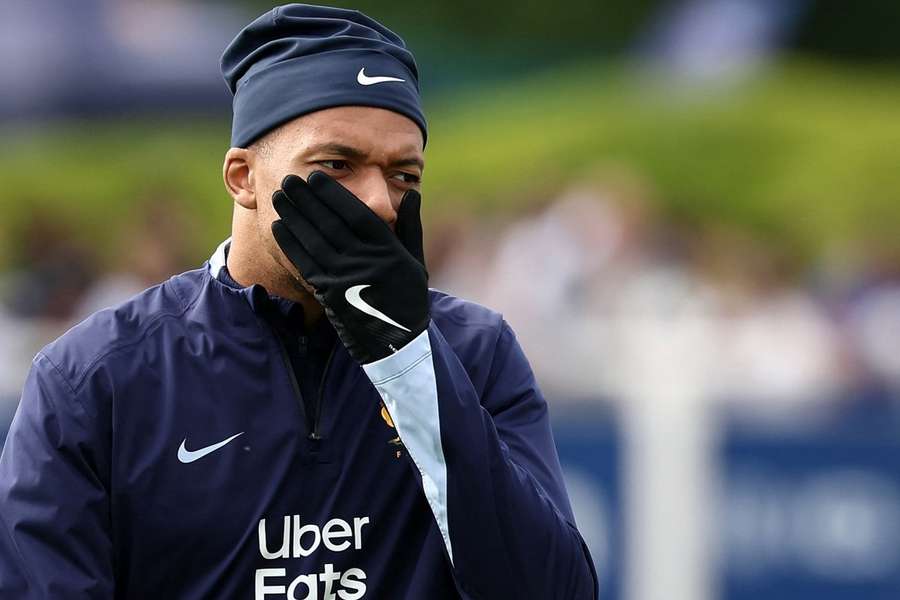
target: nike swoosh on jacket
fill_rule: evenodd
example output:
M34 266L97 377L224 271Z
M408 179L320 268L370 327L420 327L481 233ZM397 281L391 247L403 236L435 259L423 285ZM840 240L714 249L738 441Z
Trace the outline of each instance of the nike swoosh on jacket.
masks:
M547 406L511 329L495 311L431 290L430 328L396 354L362 368L338 344L321 383L320 437L309 436L304 410L275 337L260 315L267 295L257 286L236 290L216 278L224 260L224 244L205 266L174 277L121 305L93 315L36 355L0 460L0 598L285 598L317 585L320 598L341 588L346 598L595 599L597 573L574 522L548 420ZM187 435L196 440L221 440L242 430L240 441L191 464L179 463L176 450Z

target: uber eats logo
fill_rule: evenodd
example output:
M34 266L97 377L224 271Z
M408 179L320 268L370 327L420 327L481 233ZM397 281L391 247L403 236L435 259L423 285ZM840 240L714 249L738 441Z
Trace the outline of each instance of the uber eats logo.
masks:
M361 550L363 542L363 530L370 522L369 517L354 517L352 523L338 518L331 519L323 526L302 523L300 515L288 515L279 523L275 523L267 530L266 519L260 520L258 528L259 551L265 560L305 558L317 551L321 546L333 552L343 552L350 549ZM357 567L335 572L333 563L326 563L320 573L292 574L285 568L267 568L257 569L255 575L255 600L358 600L366 594L366 573Z

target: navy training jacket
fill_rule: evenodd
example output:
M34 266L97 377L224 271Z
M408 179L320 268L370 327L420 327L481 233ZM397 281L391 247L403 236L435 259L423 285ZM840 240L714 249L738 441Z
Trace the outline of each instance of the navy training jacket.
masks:
M43 349L34 360L0 460L0 599L216 598L269 600L448 599L595 599L597 574L574 522L548 420L547 407L513 332L498 313L437 291L430 291L432 321L428 330L391 357L360 367L338 342L320 383L320 411L310 432L291 363L259 310L268 297L260 285L237 290L217 279L225 259L227 240L202 268L178 275L117 307L98 312Z

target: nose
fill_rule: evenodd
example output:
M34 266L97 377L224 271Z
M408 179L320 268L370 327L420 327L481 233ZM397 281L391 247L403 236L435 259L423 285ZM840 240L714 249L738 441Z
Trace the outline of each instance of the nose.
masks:
M350 190L359 198L380 218L393 229L397 218L397 211L393 201L390 188L380 169L369 169L354 181L354 185Z

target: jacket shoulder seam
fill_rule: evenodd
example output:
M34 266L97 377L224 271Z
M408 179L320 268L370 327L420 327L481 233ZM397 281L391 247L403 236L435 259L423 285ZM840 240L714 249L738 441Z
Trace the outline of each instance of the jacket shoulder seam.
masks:
M115 352L131 347L144 341L156 329L156 325L164 319L180 317L188 311L196 302L200 295L200 290L189 303L185 303L175 286L170 286L182 305L181 310L174 312L165 312L154 315L143 327L141 333L135 338L117 343L113 343L101 350L83 369L81 373L70 387L76 395L86 379L99 362Z
M46 354L42 351L39 351L32 362L35 365L40 357L46 360L57 374L72 396L77 401L76 397L77 395L75 390L68 379L58 365Z

